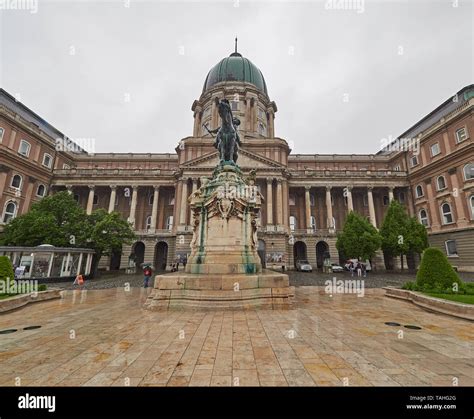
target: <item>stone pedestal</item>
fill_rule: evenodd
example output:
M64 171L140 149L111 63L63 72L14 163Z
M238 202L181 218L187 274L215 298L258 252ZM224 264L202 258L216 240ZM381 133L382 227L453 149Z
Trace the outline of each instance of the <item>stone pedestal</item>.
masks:
M195 191L189 198L193 219L193 239L191 243L191 253L184 273L179 272L156 276L153 290L145 303L147 309L167 309L185 307L224 309L254 307L281 308L290 307L294 289L289 286L289 277L285 274L262 269L257 250L257 227L256 218L263 199L257 189L254 176L245 181L239 167L232 163L226 162L216 167L211 180L201 178L201 188Z

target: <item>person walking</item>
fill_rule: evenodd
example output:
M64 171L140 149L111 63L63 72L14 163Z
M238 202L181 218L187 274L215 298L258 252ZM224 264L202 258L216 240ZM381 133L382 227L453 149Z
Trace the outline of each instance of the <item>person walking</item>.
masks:
M151 277L152 273L152 270L150 266L148 265L147 264L144 268L143 272L144 274L144 288L147 288L149 285L149 281Z
M78 273L73 283L73 287L74 285L78 285L80 290L81 289L82 289L84 285L84 278L82 274L80 273Z
M357 276L360 277L361 277L362 271L362 266L360 262L361 261L358 261L356 266Z
M364 279L367 275L367 271L366 264L364 263L361 264L361 266Z
M352 278L354 275L355 266L353 261L350 261L349 266L349 268L351 275Z

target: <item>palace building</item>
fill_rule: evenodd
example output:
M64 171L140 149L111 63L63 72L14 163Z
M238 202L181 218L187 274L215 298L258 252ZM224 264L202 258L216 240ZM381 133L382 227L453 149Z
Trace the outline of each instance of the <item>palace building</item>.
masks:
M68 190L88 213L100 208L118 212L132 223L138 237L134 245L124 245L121 252L101 259L100 267L113 270L126 268L132 252L139 262L153 263L158 270L167 268L176 258L189 253L192 234L188 197L200 186L202 179L210 176L218 161L218 152L213 146L214 138L209 132L220 125L217 109L218 100L228 98L235 117L240 119L239 132L242 143L238 163L244 173L256 170L257 184L264 200L259 218L259 255L267 266L293 268L297 260L306 259L316 268L322 268L325 256L335 263L344 261L344 255L339 255L335 245L337 232L343 227L346 215L352 210L366 216L375 227L380 227L390 201L396 199L428 229L430 244L443 250L459 270L474 271L474 160L473 125L474 85L467 86L433 110L382 150L373 154L324 155L318 154L293 154L286 140L278 137L275 122L277 104L270 99L263 74L250 60L235 51L210 69L199 97L192 105L193 118L192 135L177 141L175 153L88 153L4 90L0 90L0 229L13 218L28 211L31 204L56 191ZM375 262L378 270L392 263L380 253Z

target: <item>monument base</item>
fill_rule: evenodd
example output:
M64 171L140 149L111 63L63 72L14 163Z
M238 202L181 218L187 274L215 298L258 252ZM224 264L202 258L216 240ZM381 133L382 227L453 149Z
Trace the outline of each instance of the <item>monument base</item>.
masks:
M225 310L223 309L249 309L253 308L286 309L290 308L294 294L294 287L290 287L288 275L267 270L263 270L263 272L254 274L196 274L181 272L156 276L154 287L145 304L145 308L152 310L164 310L186 308Z

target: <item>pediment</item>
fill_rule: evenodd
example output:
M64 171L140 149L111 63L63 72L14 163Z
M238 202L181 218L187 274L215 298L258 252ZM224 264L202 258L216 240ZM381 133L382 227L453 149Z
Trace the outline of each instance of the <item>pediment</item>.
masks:
M260 155L247 151L244 149L239 149L238 165L244 170L271 168L284 168L284 166L280 163ZM189 161L183 164L182 167L193 168L201 168L212 169L219 164L219 156L218 151L216 151Z

